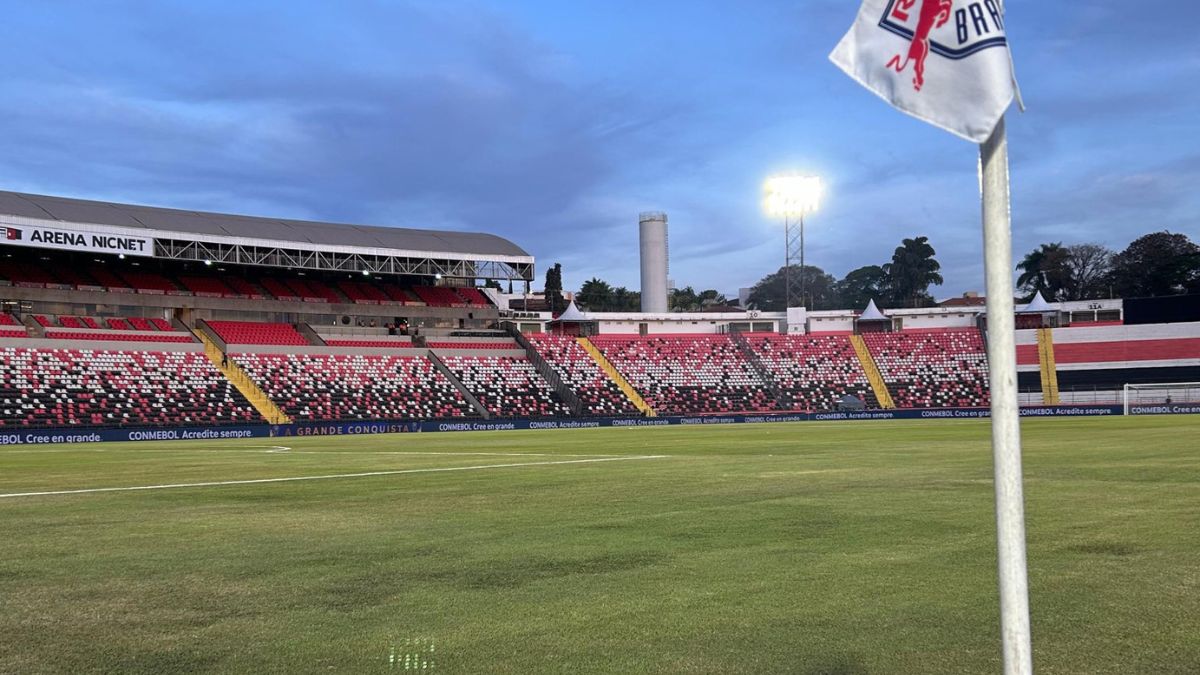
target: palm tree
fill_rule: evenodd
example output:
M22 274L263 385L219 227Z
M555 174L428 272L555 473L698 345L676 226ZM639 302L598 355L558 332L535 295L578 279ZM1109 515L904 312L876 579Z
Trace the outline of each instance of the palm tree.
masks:
M1016 285L1027 292L1030 298L1039 292L1050 301L1061 300L1065 291L1071 284L1071 275L1069 250L1060 242L1044 244L1028 254L1015 268L1021 271Z
M936 252L928 241L928 237L922 236L913 239L902 239L902 245L895 249L891 263L884 265L884 271L887 276L888 285L893 295L893 304L897 306L918 307L933 302L928 291L929 285L942 285L943 279L939 272L940 264L934 257Z
M611 310L613 303L613 289L609 284L598 278L594 277L583 283L577 299L582 306L594 311L602 311Z

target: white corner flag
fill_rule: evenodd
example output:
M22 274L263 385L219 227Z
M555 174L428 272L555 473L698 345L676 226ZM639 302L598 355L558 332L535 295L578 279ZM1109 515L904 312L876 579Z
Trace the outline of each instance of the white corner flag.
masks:
M830 55L830 59L850 76L900 110L973 142L985 142L1012 101L1018 95L1004 24L1002 0L864 0L853 26Z
M831 60L854 79L902 111L980 145L984 253L987 295L987 320L1001 628L1001 648L1005 675L1031 675L1033 671L1027 572L1015 338L1009 176L1004 114L1014 98L1020 101L1005 28L1003 0L864 0L853 26L831 54Z

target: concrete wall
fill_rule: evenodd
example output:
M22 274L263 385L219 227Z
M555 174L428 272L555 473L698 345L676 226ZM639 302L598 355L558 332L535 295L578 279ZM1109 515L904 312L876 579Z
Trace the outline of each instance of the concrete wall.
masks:
M16 347L50 349L129 351L193 352L204 352L203 344L198 342L188 343L166 343L98 340L65 340L34 338L0 338L0 347Z

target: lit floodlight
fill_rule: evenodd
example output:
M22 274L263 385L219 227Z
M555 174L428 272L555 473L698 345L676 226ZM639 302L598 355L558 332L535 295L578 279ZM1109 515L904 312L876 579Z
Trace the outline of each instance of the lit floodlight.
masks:
M822 192L822 182L818 176L782 175L770 178L765 184L766 200L766 210L770 215L780 217L801 217L817 210Z

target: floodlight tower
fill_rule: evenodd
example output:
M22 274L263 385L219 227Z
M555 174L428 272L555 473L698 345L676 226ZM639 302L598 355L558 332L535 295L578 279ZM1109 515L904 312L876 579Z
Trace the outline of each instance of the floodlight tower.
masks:
M804 217L817 210L822 191L822 183L820 177L792 175L773 176L765 183L766 209L769 215L784 218L785 230L785 308L795 306L797 302L804 302L807 291L804 248ZM794 279L790 269L797 257L800 265L799 280Z

